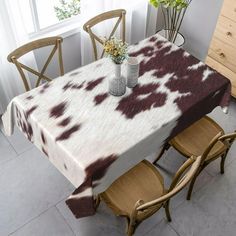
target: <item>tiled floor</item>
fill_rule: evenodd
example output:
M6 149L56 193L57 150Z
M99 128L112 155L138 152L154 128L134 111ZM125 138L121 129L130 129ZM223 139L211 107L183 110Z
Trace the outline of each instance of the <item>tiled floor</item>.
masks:
M100 206L98 212L95 216L76 220L66 206L64 201L69 194L73 191L73 187L49 162L33 145L26 140L17 129L13 136L6 138L0 131L0 235L27 236L59 236L63 235L94 236L100 235L107 236L119 236L124 235L125 223L123 219L114 216L104 204ZM234 144L228 157L226 164L226 170L223 176L219 174L219 162L212 163L201 175L198 179L196 183L191 201L185 201L186 190L177 195L171 203L172 223L167 223L163 210L154 215L143 223L137 230L135 235L160 236L220 236L224 235L229 236L236 236L236 144ZM160 162L161 170L165 177L167 186L170 183L171 177L184 160L184 158L173 150L170 150ZM236 129L236 103L234 99L230 107L229 114L225 115L219 107L210 115L223 126L226 131L232 131Z

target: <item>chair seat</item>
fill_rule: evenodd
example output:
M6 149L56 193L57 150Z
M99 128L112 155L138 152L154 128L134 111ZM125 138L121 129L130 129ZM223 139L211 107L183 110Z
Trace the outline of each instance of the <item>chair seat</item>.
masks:
M211 141L217 134L221 132L224 133L223 129L213 120L206 116L205 117L196 122L172 139L169 143L177 150L182 154L187 157L194 155L194 156L198 156L202 155L205 150L208 146ZM214 158L217 157L227 149L227 147L223 142L219 141L218 141L212 149L206 159L206 161Z
M143 200L145 203L152 200L164 195L165 191L163 178L156 168L152 164L145 160L144 160L131 169L119 178L103 193L101 195L102 198L106 203L113 211L117 215L130 217L135 205L138 200ZM153 209L153 214L162 206L161 204ZM142 214L138 218L142 219Z

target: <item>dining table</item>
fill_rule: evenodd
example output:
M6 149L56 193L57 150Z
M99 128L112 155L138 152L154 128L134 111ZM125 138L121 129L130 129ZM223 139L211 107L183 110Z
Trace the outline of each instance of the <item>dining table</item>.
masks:
M173 137L198 120L209 113L219 105L225 113L230 103L231 91L231 84L229 80L181 48L168 41L160 35L156 34L128 47L128 53L130 57L136 57L140 64L138 83L134 88L127 88L125 94L119 97L113 96L108 92L108 80L114 73L114 66L110 58L104 58L79 68L27 92L13 98L2 117L3 128L6 135L11 135L16 125L32 143L45 154L45 156L75 187L74 192L67 198L66 203L77 219L96 214L95 199L98 194L104 191L118 178L152 153L157 153L160 148ZM126 75L126 63L122 64L122 74Z

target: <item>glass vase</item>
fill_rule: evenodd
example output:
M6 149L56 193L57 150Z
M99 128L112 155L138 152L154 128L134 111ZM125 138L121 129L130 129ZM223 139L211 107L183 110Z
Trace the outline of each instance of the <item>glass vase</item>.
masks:
M122 76L121 72L121 68L122 64L117 64L113 62L114 68L114 74L109 80L109 93L115 96L122 96L126 91L126 80L124 76Z

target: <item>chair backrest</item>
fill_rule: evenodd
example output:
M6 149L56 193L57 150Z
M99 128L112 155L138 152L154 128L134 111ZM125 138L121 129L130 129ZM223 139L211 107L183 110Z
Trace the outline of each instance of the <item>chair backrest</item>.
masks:
M202 165L208 156L213 147L215 146L217 142L221 142L225 144L226 148L223 152L228 151L236 138L236 131L232 133L228 134L224 134L223 130L222 132L218 133L211 141L208 146L205 150L202 156L202 163L201 163ZM218 156L224 154L220 152Z
M191 158L187 159L187 160L179 169L176 173L174 177L171 185L167 193L164 195L152 201L137 206L136 210L142 212L153 208L154 207L167 201L179 192L189 183L196 173L202 161L202 156L194 157L193 155Z
M221 140L229 149L235 140L236 138L236 130L232 133L223 135L219 138L220 142Z
M228 151L231 146L236 138L236 130L234 133L226 134L222 132L218 133L211 141L208 146L205 150L202 156L196 157L193 156L186 161L179 169L176 173L171 184L169 189L167 193L161 197L155 200L142 204L142 202L140 202L137 206L136 210L139 211L143 211L148 210L148 209L165 202L175 195L185 187L191 180L196 173L200 166L204 164L204 162L208 156L208 155L217 142L223 142L226 146Z
M61 37L55 36L56 37L51 37L39 39L26 44L18 48L9 54L7 58L9 62L13 63L16 65L17 69L19 72L23 81L26 91L30 91L30 87L26 78L24 71L25 70L37 76L38 77L36 82L35 87L39 86L41 80L51 81L51 78L47 77L45 74L45 72L48 66L56 51L58 50L58 56L60 71L60 75L64 75L63 61L62 57L62 53L61 44L63 40ZM18 59L24 55L36 49L43 48L41 47L52 46L50 45L54 46L47 59L41 71L39 72L21 63Z
M125 17L126 11L123 9L116 9L118 10L114 10L106 12L96 16L88 21L84 24L83 28L89 35L91 39L93 47L95 60L99 59L98 58L98 52L97 48L96 41L101 44L103 45L104 41L104 37L103 39L98 36L92 31L92 27L103 21L108 20L114 18L118 18L118 19L108 38L109 39L113 36L117 29L120 23L121 23L121 33L120 31L122 41L125 42ZM100 58L102 58L104 55L104 50L103 50Z

